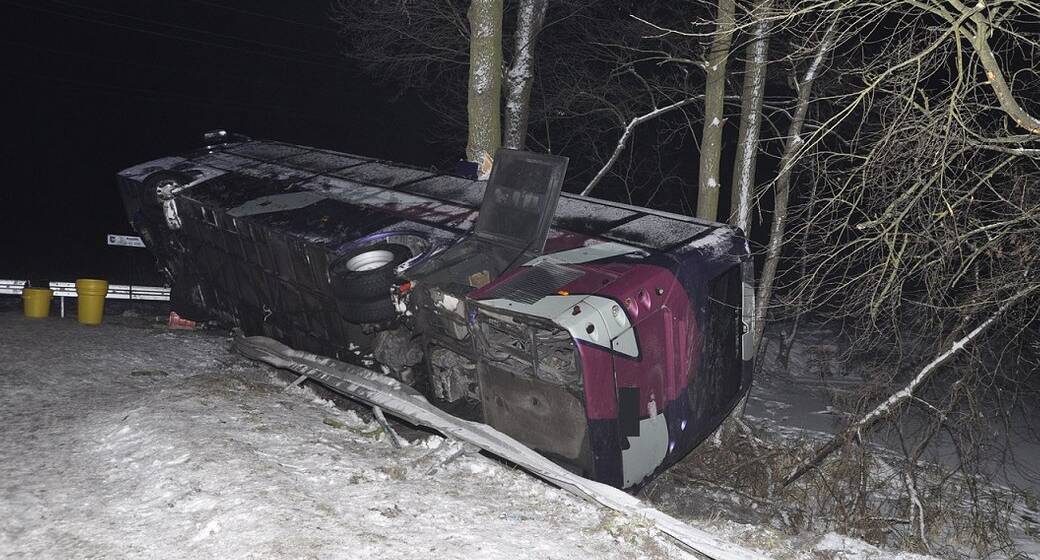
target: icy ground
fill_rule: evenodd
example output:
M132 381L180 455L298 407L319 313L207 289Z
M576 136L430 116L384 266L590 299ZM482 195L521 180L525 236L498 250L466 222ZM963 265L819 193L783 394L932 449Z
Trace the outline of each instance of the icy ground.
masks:
M0 558L634 558L683 558L687 556L637 520L622 519L484 456L461 453L461 447L436 436L411 434L413 443L402 450L393 448L377 424L318 397L308 389L281 390L287 383L271 370L228 353L226 338L216 334L165 330L142 320L112 318L99 328L82 327L70 319L29 320L11 312L0 314ZM717 521L703 526L779 558L836 560L922 558L882 552L864 543L831 534L793 541L762 527Z

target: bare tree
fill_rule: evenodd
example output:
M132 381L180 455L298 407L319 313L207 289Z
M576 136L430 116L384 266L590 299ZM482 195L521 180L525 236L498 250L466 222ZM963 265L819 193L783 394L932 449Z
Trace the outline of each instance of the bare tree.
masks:
M871 380L851 402L849 421L839 435L804 457L785 479L788 484L824 466L831 454L852 442L865 443L884 429L899 436L908 458L903 475L914 532L927 549L928 517L935 514L915 464L940 433L958 443L962 471L984 476L988 441L977 433L993 433L989 423L1012 415L1034 365L1007 359L1012 349L1030 348L1030 342L1010 342L1008 332L1035 339L1037 287L1034 277L1040 253L1040 195L1030 186L1040 179L1040 136L1035 133L1030 100L1037 94L1036 70L1013 52L1037 47L1037 5L1031 2L962 5L956 2L892 2L879 6L846 4L840 16L867 29L899 28L868 51L863 32L850 33L843 24L829 79L821 81L814 105L818 122L800 134L800 166L782 165L775 183L777 203L772 226L788 224L805 244L796 267L784 267L782 237L773 232L759 294L774 271L789 312L818 312L839 322L853 338L852 358L867 366ZM788 214L782 183L800 175L819 193Z
M756 19L747 45L743 87L741 97L740 123L737 144L737 152L731 189L731 201L730 223L740 228L748 234L751 230L751 211L754 203L753 198L757 157L760 150L760 134L762 119L762 108L766 85L766 72L768 64L769 32L771 24L767 15L772 5L772 0L758 0L753 9L752 16Z
M777 176L772 182L774 189L773 212L764 263L758 279L753 340L757 350L761 344L769 308L771 304L774 278L779 265L782 249L787 240L785 231L791 187L791 179L804 147L802 133L812 96L813 84L821 72L825 59L834 47L838 19L833 17L820 39L804 72L797 83L797 94L794 111L789 123Z
M506 29L503 22L506 3L502 0L451 0L444 2L370 2L363 0L333 0L332 17L341 27L347 56L361 63L365 71L403 92L410 89L432 93L420 97L444 122L434 139L453 144L464 134L467 138L467 158L479 162L485 172L496 147L503 143L509 147L518 148L524 145L528 127L530 100L536 65L536 40L542 28L548 4L547 0L519 0L515 13L515 28ZM446 86L466 82L467 88Z
M702 98L699 96L682 99L661 107L653 107L646 113L632 117L624 127L622 133L609 157L581 192L583 196L589 195L611 169L627 147L638 126L658 118L668 113L686 106Z
M516 28L514 32L514 46L512 60L505 77L506 92L503 146L513 149L521 149L525 147L529 118L530 98L534 80L535 62L535 44L544 22L548 0L520 0L516 21Z

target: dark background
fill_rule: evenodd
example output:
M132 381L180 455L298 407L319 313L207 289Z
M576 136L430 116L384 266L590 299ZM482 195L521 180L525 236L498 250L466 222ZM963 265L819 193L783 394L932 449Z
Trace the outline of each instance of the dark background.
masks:
M97 275L115 282L159 283L153 260L146 250L106 246L107 233L132 234L115 187L115 173L128 166L199 147L201 131L221 128L258 138L282 140L428 166L448 167L462 152L427 142L431 125L419 99L398 96L365 78L342 55L336 27L328 20L328 1L152 0L121 1L45 0L0 0L0 44L4 52L3 178L0 187L0 232L3 240L0 279L63 280Z

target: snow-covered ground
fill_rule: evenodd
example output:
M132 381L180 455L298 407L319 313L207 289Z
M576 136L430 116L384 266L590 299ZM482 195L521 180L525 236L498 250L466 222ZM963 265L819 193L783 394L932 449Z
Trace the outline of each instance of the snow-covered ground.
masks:
M411 445L394 449L377 423L338 407L302 387L284 392L285 380L271 370L227 352L227 340L218 333L169 331L146 321L114 317L99 327L83 327L71 319L30 320L9 312L0 313L0 553L3 558L262 558L683 558L688 556L645 524L598 508L484 456L464 453L462 446L435 436L410 432ZM832 534L791 538L765 526L728 522L724 511L691 521L708 530L780 559L909 559L923 557L881 551L862 542Z
M282 382L268 371L228 353L222 336L110 325L89 329L69 320L30 321L9 313L0 317L3 358L0 371L0 556L35 558L136 557L229 558L258 557L325 558L668 558L680 553L667 543L650 541L647 532L482 456L455 456L461 448L430 435L401 450L392 447L376 423L364 422L354 411L344 411L302 389L282 393Z

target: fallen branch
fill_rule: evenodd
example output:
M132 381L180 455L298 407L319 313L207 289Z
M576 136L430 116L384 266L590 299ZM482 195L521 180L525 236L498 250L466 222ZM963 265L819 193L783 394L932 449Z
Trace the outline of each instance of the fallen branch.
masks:
M383 413L381 408L377 406L373 406L372 411L375 418L387 435L392 446L399 449L407 445L407 443L392 427Z
M1033 285L1021 290L1008 299L986 319L923 367L902 389L893 394L860 419L851 424L818 449L811 458L803 462L784 480L783 487L788 486L818 466L823 460L854 438L863 440L863 433L880 420L888 416L902 404L910 399L918 388L935 373L938 369L967 345L990 327L1014 305L1038 289L1040 285Z

